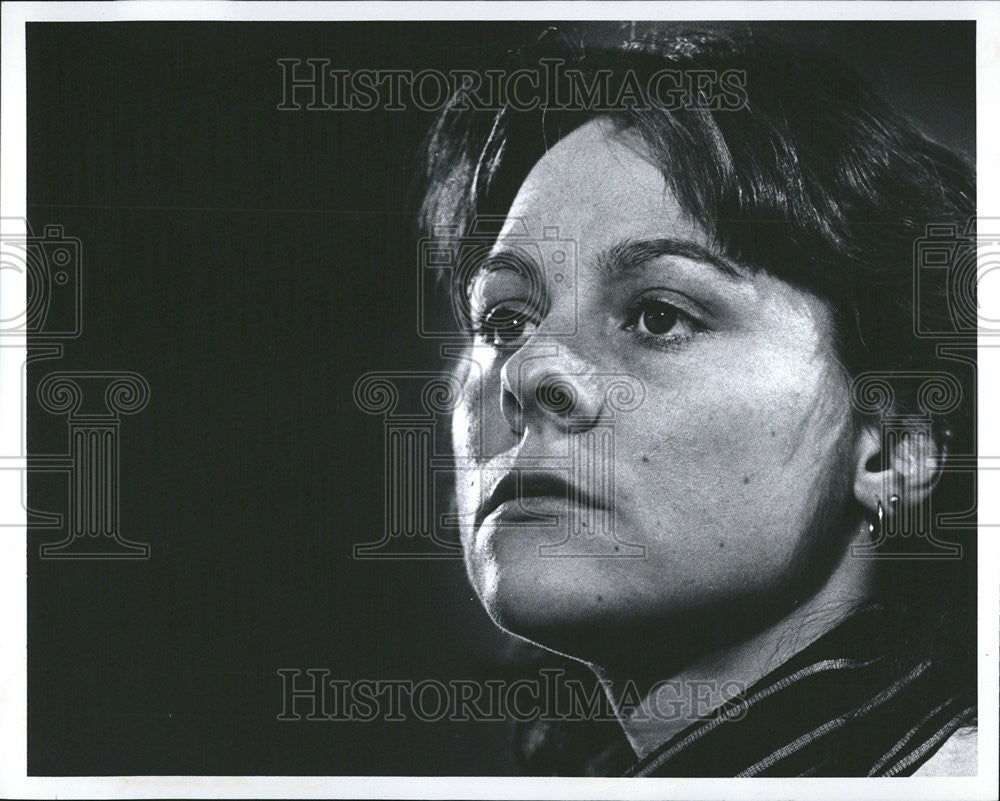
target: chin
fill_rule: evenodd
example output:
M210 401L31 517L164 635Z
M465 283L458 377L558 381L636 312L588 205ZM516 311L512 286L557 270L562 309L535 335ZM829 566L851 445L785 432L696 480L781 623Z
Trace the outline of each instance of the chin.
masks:
M581 567L593 568L594 560L581 559L574 571L571 566L574 559L539 558L536 551L532 558L510 562L493 559L467 559L470 579L483 606L494 623L505 632L566 656L582 659L594 653L602 640L614 637L613 632L627 623L628 615L611 603L612 593L598 575L583 576Z

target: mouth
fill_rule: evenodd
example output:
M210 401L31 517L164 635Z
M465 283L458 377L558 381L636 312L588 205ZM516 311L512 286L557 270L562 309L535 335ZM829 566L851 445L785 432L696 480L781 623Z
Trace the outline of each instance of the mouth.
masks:
M486 500L482 503L476 513L475 528L478 529L485 519L506 504L514 502L528 501L534 499L554 501L566 504L575 504L600 510L607 510L608 506L557 475L545 473L526 473L512 472L506 474L497 484ZM526 513L527 509L522 508L522 512Z

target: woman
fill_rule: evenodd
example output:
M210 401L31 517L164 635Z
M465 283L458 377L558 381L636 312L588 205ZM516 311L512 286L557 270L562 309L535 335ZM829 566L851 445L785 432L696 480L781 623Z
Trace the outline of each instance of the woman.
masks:
M969 358L917 330L946 331L961 346L963 329L953 321L960 298L934 286L914 297L914 254L931 223L965 224L975 214L973 172L961 158L931 141L874 95L852 70L832 57L733 32L632 38L609 48L570 46L553 35L517 54L515 67L560 64L539 103L507 103L497 114L457 97L429 136L424 222L435 235L451 230L464 257L452 290L470 337L456 373L463 389L452 422L464 553L470 581L493 621L514 635L585 664L601 682L634 754L629 776L853 776L975 772L974 551L969 541L962 551L912 525L930 513L969 508L967 477L949 470L950 458L971 453ZM709 704L665 704L707 686Z

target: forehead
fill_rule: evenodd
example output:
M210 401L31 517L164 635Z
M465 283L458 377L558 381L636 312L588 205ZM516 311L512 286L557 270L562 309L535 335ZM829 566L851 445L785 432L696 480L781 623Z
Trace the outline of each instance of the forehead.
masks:
M499 248L505 239L519 232L540 238L546 228L558 227L560 236L574 238L581 256L601 250L624 238L675 237L710 247L709 238L703 228L685 214L669 189L661 169L638 138L625 132L617 132L609 120L595 119L578 128L555 144L534 166L518 191L498 241Z

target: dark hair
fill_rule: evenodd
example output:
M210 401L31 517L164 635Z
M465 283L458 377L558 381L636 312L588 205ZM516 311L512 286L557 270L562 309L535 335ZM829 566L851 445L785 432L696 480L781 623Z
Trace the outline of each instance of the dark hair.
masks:
M723 254L752 270L763 270L829 300L836 314L839 358L849 378L868 377L884 407L855 413L926 416L934 439L953 458L974 456L975 358L975 232L975 175L970 163L934 141L877 95L851 67L829 53L767 39L745 28L716 31L681 31L636 39L624 33L614 47L590 47L555 30L508 56L506 70L537 69L542 59L556 59L565 67L545 91L584 98L579 88L600 86L603 106L542 102L530 110L474 110L459 93L438 118L426 142L425 189L420 218L427 231L441 224L465 232L482 216L504 216L527 172L550 145L592 118L607 117L619 129L639 137L662 168L667 184L684 211L705 228ZM879 597L899 623L898 659L932 657L947 663L955 683L975 692L975 540L964 537L962 559L891 559L881 563ZM960 517L974 507L974 473L949 469L949 462L933 494L933 511ZM714 96L701 86L676 103L655 94L655 76L663 71L724 76L728 93ZM914 292L928 235L942 237L952 260L947 270L927 270ZM897 537L886 545L898 557L917 550L915 538ZM938 376L944 383L935 390L920 389L921 377ZM961 519L961 529L974 528L974 520Z

